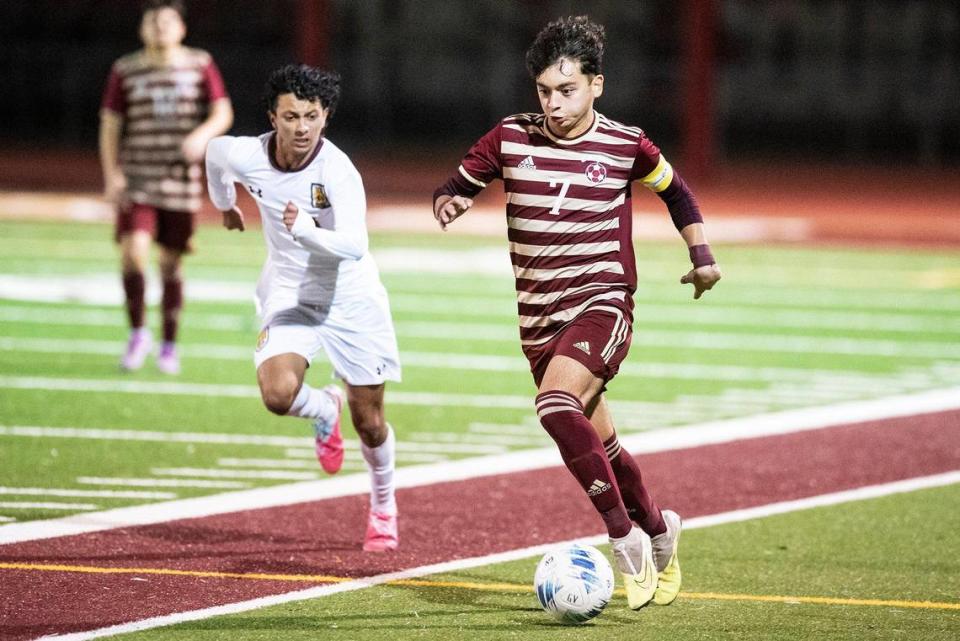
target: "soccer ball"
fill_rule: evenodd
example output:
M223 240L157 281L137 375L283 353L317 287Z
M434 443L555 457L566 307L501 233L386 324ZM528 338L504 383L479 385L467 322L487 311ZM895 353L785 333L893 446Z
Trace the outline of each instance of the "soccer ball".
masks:
M534 585L541 607L560 622L571 624L583 623L599 615L612 597L614 582L613 571L606 557L597 549L588 545L572 544L557 548L545 554L538 564L535 574Z

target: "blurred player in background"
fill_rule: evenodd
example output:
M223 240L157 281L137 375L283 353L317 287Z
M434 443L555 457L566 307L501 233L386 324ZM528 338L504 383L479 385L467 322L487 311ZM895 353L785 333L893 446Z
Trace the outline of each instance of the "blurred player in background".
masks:
M139 32L145 48L118 59L112 67L102 101L100 135L100 156L104 178L106 199L117 204L116 237L121 249L122 276L131 333L120 367L127 371L138 370L153 347L153 340L144 322L145 270L152 237L159 244L159 265L162 282L162 341L156 364L164 373L175 374L181 370L175 343L183 297L181 258L188 250L196 212L202 204L201 163L208 140L229 130L234 116L219 70L208 52L181 45L186 33L184 6L179 0L153 0L145 3Z
M518 299L521 341L538 389L536 407L542 426L554 439L567 466L588 495L607 526L616 565L624 577L630 607L636 609L651 601L665 606L677 597L681 579L677 552L681 523L677 513L659 508L645 487L636 460L621 449L603 393L629 350L637 276L631 236L631 182L637 180L661 197L689 250L692 268L680 281L694 285L697 299L722 276L705 238L701 215L690 189L640 128L622 125L593 110L594 101L602 95L604 80L601 69L605 37L603 27L582 16L549 23L538 35L526 54L527 67L535 82L543 113L508 116L471 147L455 175L434 193L434 215L443 229L472 206L472 198L496 178L502 179L507 197L507 224Z
M344 383L352 418L371 477L371 505L363 548L368 551L392 550L398 547L397 509L394 488L395 435L384 414L385 380L400 381L399 356L387 295L368 247L365 194L361 178L350 159L323 135L340 97L340 76L304 65L288 65L273 72L268 80L265 104L273 130L258 137L219 137L209 143L206 159L209 193L227 229L244 230L243 214L236 206L235 183L240 183L258 203L268 254L257 287L257 303L263 322L254 357L262 400L272 413L313 418L317 456L324 470L335 474L344 460L340 421L343 393L335 383L318 390L304 382L305 372L321 348Z

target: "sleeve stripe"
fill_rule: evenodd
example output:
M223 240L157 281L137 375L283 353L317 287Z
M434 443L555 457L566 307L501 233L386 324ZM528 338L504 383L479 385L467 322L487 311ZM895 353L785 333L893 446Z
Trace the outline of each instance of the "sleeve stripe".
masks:
M460 174L470 182L478 187L482 188L486 188L487 184L483 182L476 179L466 172L466 171L461 164L458 169Z
M672 167L661 154L656 168L649 174L640 180L650 190L658 193L663 191L669 187L673 180L674 172Z

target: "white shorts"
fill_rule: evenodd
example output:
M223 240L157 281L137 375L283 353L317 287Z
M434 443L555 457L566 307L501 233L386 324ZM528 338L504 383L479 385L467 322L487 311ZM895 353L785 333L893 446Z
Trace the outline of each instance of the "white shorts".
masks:
M400 382L401 370L397 343L386 294L382 296L371 296L337 303L331 306L303 304L277 312L267 318L258 338L254 359L257 368L269 358L286 353L293 353L303 356L309 364L321 348L333 367L335 375L351 385L378 385L388 380Z

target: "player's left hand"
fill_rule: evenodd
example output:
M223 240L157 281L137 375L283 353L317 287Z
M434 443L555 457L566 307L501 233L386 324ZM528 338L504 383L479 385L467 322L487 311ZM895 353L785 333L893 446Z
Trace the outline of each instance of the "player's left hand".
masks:
M202 162L204 158L206 149L207 141L206 136L195 131L186 136L181 143L181 152L187 162L191 164Z
M680 279L681 284L693 284L695 288L693 299L699 299L705 291L709 290L721 279L722 275L719 267L715 264L709 264L691 270Z
M298 207L291 201L288 202L282 214L283 223L289 231L292 231L299 211Z

